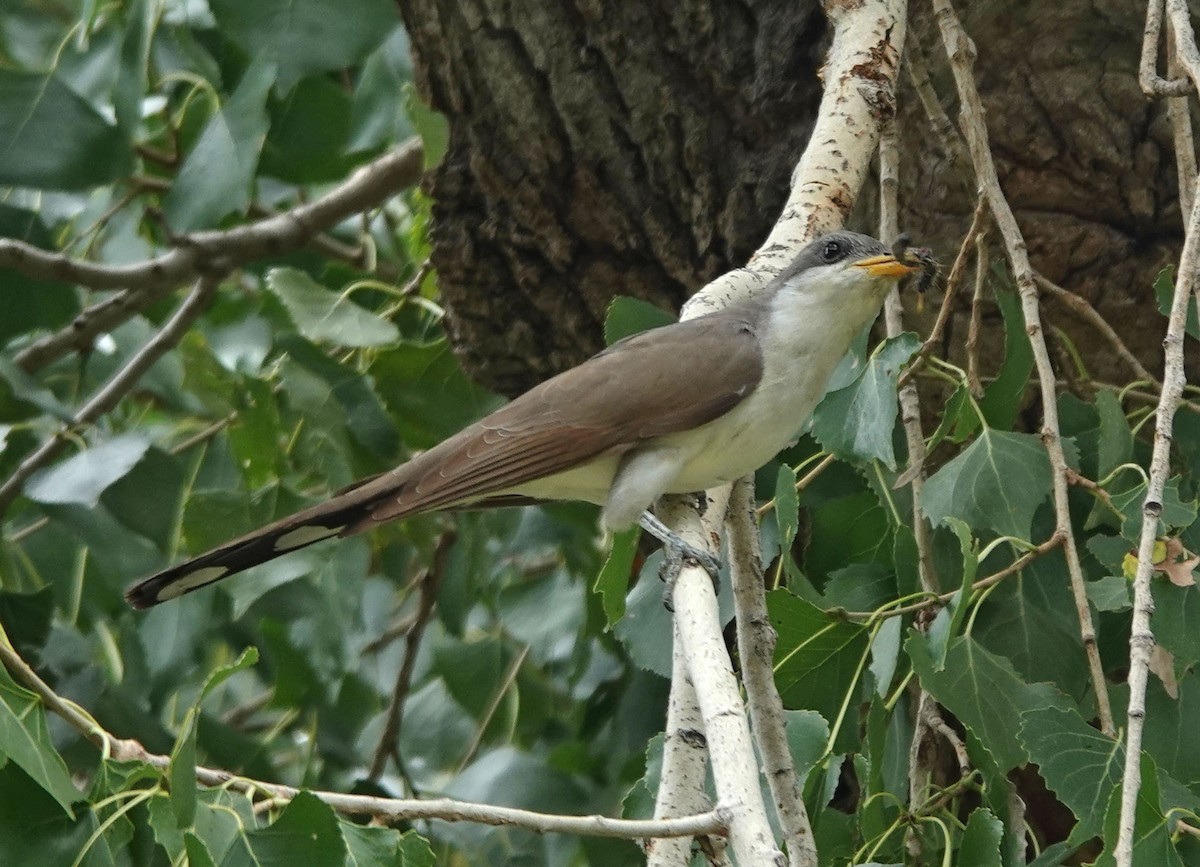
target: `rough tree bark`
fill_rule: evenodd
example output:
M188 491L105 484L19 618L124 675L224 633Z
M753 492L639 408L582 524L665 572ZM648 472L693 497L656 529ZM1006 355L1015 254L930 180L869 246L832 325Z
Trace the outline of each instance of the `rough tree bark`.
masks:
M426 182L434 201L433 253L454 342L472 376L507 394L519 391L599 349L604 310L615 293L635 295L671 309L712 277L745 261L773 224L785 195L790 165L807 141L817 101L826 24L817 4L683 0L633 3L467 0L399 0L412 41L419 88L450 121L450 151ZM1052 280L1089 298L1154 370L1160 363L1159 331L1141 300L1154 275L1182 242L1166 107L1145 101L1136 82L1143 8L1120 0L1063 0L1057 4L958 3L979 50L978 75L1003 185L1030 240L1033 265ZM901 95L903 226L948 259L974 205L974 194L953 170L905 75ZM933 81L953 117L952 89L926 5L912 9L913 40L928 46ZM1064 309L1054 320L1087 349L1095 337ZM1116 362L1099 351L1089 362L1100 379L1114 372ZM965 316L946 338L953 347L965 340Z
M418 83L427 100L450 119L450 150L426 183L434 199L433 254L453 339L471 374L495 389L513 394L602 348L601 326L608 303L615 294L636 295L673 311L696 288L749 257L775 221L789 188L789 173L809 134L820 95L818 72L826 26L819 5L658 0L648 3L463 0L403 0L400 5L411 36Z

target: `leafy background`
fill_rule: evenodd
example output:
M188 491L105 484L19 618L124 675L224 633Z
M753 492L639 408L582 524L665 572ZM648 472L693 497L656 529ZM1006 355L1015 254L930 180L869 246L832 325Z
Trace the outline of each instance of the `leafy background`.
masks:
M665 713L670 633L653 556L622 538L607 563L592 507L573 505L419 518L338 544L316 547L143 614L127 609L120 592L132 579L303 506L442 438L499 403L463 377L443 333L435 278L426 264L427 201L411 189L291 254L261 257L223 278L214 304L113 410L87 426L63 422L165 324L177 301L165 293L146 301L86 348L40 364L20 364L21 353L112 293L7 267L0 277L0 479L7 480L41 443L59 437L70 447L5 504L0 571L2 639L67 703L49 712L20 667L0 671L0 862L7 864L634 864L642 858L633 843L440 822L369 825L303 792L284 806L234 785L196 785L196 764L314 791L453 797L554 812L649 816ZM1067 853L1108 864L1123 751L1094 727L1094 703L1061 550L1053 547L1049 465L1028 411L1032 356L1008 275L995 269L986 282L1007 329L1006 349L976 396L962 371L934 357L922 367L922 383L944 394L929 441L937 468L924 490L942 588L962 588L937 609L920 595L909 499L896 489L906 462L895 410L897 379L920 345L911 333L857 350L838 373L808 435L757 476L772 621L780 633L776 672L823 864L903 862L906 833L919 835L928 854L974 865L1057 864ZM0 162L0 235L109 266L142 262L190 231L230 228L310 199L416 133L435 160L446 132L412 97L407 41L388 0L305 0L128 2L104 6L81 2L0 5ZM1057 398L1071 466L1099 486L1072 488L1071 503L1116 712L1123 715L1130 601L1122 563L1140 533L1149 407L1139 387L1095 383L1079 368ZM1150 692L1137 851L1147 864L1200 864L1200 846L1174 823L1200 808L1200 764L1188 740L1197 711L1200 607L1194 588L1156 581L1155 633L1167 654ZM915 683L935 697L965 745L965 771L913 781L908 757ZM1180 413L1163 531L1196 550L1200 417L1190 403ZM663 312L626 298L609 311L608 340L665 321ZM170 761L105 754L75 724L87 720ZM1034 548L1041 554L1010 576L975 587ZM404 709L397 738L389 737L390 708Z

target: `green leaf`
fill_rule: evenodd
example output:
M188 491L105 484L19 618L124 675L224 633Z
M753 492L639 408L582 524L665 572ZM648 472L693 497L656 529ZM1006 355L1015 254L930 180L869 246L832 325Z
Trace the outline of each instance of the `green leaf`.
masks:
M1172 840L1172 822L1164 815L1158 771L1152 759L1143 753L1140 758L1140 772L1141 782L1134 810L1134 824L1132 864L1159 867L1185 867ZM1097 867L1115 867L1116 861L1113 853L1118 843L1119 835L1122 789L1119 778L1109 794L1108 809L1104 816L1102 837L1106 848L1094 862ZM1073 839L1082 841L1082 837L1073 835Z
M793 545L799 528L799 497L796 488L797 479L794 471L786 464L781 464L778 469L774 493L775 506L773 513L778 532L779 554L789 580L795 583L799 576L799 570L793 556Z
M902 619L898 616L887 619L882 622L871 643L871 660L869 669L874 677L876 694L883 698L887 696L898 662L901 645Z
M351 99L342 86L329 77L320 76L303 79L281 102L270 106L271 121L260 164L260 173L296 184L338 181L346 177L356 162L345 154L350 125Z
M188 867L216 867L211 854L203 842L193 833L189 832L184 834L184 841Z
M860 464L878 460L891 469L896 469L892 437L898 412L897 383L902 367L920 348L921 342L915 334L907 332L886 340L875 350L858 378L850 385L827 394L813 412L812 433L825 449L850 462Z
M395 348L378 354L369 369L380 396L395 420L405 443L412 448L429 448L499 406L502 401L466 378L447 341L442 339L431 343L403 343Z
M284 389L295 408L302 412L329 417L330 422L341 426L351 438L379 459L394 459L400 445L396 429L384 408L371 380L349 365L339 363L320 351L312 344L293 335L280 338L279 345L295 364L284 366L283 379ZM298 377L297 365L306 376Z
M976 533L987 530L1024 539L1029 539L1034 512L1051 492L1050 463L1044 448L1037 436L999 431L988 428L966 450L946 464L926 482L922 500L927 516L934 524L943 523L953 515L971 526Z
M75 504L91 508L96 507L103 492L130 471L144 456L150 445L149 441L141 434L125 434L81 452L54 466L33 475L26 487L26 495L34 501L45 504Z
M1173 266L1168 266L1160 272L1153 283L1160 313L1165 316L1169 315L1173 303L1174 287ZM1196 339L1200 339L1200 318L1197 314L1197 303L1194 294L1189 294L1185 327L1186 333Z
M828 722L817 712L806 710L784 710L785 729L788 745L799 783L802 787L808 774L824 756L830 733Z
M1154 602L1153 629L1157 643L1174 655L1177 670L1185 670L1200 662L1200 587L1179 587L1166 580L1152 578L1151 591ZM1128 583L1121 577L1123 583Z
M392 828L359 825L339 818L339 826L346 845L348 854L346 867L420 867L425 864L431 867L436 863L428 842L412 831L403 834Z
M864 626L831 617L817 607L785 590L769 592L767 599L770 619L778 634L775 663L776 680L785 708L815 710L828 720L838 719L848 692L853 689L868 649L868 632ZM839 731L835 751L853 746L857 738L854 725L843 725Z
M1116 395L1109 391L1099 390L1096 395L1095 402L1099 417L1098 458L1098 478L1105 478L1117 467L1129 461L1133 452L1133 436L1130 426Z
M194 705L189 709L172 750L167 772L170 783L170 800L178 828L190 827L195 820L197 803L196 766L196 730L201 702L218 686L234 674L257 663L259 654L255 648L251 647L244 650L235 663L217 668L208 676Z
M295 867L298 863L310 867L345 867L348 853L338 820L332 809L311 793L302 791L290 802L276 821L264 829L249 832L246 837L258 867Z
M1105 577L1087 582L1086 589L1089 602L1099 611L1115 612L1131 609L1130 582L1122 576L1105 576ZM1158 624L1156 622L1156 633Z
M5 865L37 867L67 867L77 862L82 867L116 867L106 835L99 836L80 863L75 861L100 825L95 813L87 809L77 820L69 817L46 789L37 781L33 779L14 761L0 764L0 842L0 849Z
M1078 823L1071 835L1071 840L1080 843L1100 833L1109 797L1121 781L1126 752L1122 745L1088 725L1075 711L1059 707L1028 708L1021 714L1020 739L1028 752L1029 760L1037 764L1047 785L1076 816Z
M645 670L653 672L665 678L670 678L672 667L672 635L671 616L663 606L663 585L656 577L664 555L656 550L644 563L638 580L628 591L624 615L616 624L613 631L624 646L634 664Z
M659 327L674 323L677 317L646 301L628 296L616 296L610 303L605 314L604 333L606 346L610 346L629 336Z
M610 628L620 620L625 611L625 599L637 551L640 529L635 527L625 531L614 534L610 551L596 580L593 589L601 598L607 624Z
M302 335L311 341L349 348L362 348L393 345L398 342L400 334L396 326L353 302L343 293L335 293L321 286L304 272L293 268L274 268L269 271L265 283L282 301Z
M1002 867L1000 846L1003 838L1004 827L1001 821L987 809L980 808L972 811L962 836L955 867Z
M989 426L1004 431L1010 430L1015 423L1034 364L1033 354L1022 311L1019 293L997 290L994 295L1004 318L1005 336L1005 358L999 374L986 388L979 405Z
M1148 488L1146 481L1141 481L1128 489L1109 492L1113 507L1122 514L1121 535L1135 546L1139 543L1143 520L1143 508ZM1164 488L1159 519L1160 525L1169 529L1189 527L1197 517L1197 504L1195 500L1185 500L1180 490L1182 478L1177 476L1168 480Z
M396 98L412 78L412 65L408 35L403 26L396 26L388 37L370 56L363 65L354 94L347 151L355 152L372 150L411 136L415 132L405 110L404 101Z
M4 667L0 665L0 758L7 757L19 767L50 796L54 798L68 816L74 817L72 803L83 799L62 759L54 748L47 727L46 718L40 699L33 693L17 685Z
M286 93L302 78L310 74L350 66L371 52L390 32L396 21L396 11L386 0L342 0L334 11L322 0L257 0L252 4L239 0L210 0L209 5L222 33L227 35L249 55L279 66L279 90Z
M448 148L448 123L445 117L425 104L412 83L406 83L403 89L406 99L407 113L423 143L424 165L427 170L437 165Z
M14 336L36 331L56 329L68 323L80 310L79 296L75 287L66 281L35 279L16 269L4 268L0 270L0 343L5 343ZM46 250L55 250L54 238L37 212L0 203L0 237L16 239ZM7 402L0 400L0 408Z
M47 389L6 358L0 356L0 422L10 422L23 420L35 415L39 411L64 422L71 423L73 419L73 413L55 397L53 393Z
M1018 677L1008 661L987 651L969 636L951 638L948 644L945 667L939 670L935 665L925 636L913 633L905 644L905 648L923 687L968 727L995 758L998 765L1006 771L1027 760L1027 753L1017 738L1022 712L1032 709L1069 707L1069 700L1047 684L1027 684Z
M1146 710L1143 739L1143 750L1151 756L1158 767L1185 786L1194 787L1200 785L1200 755L1195 748L1196 720L1200 718L1200 678L1195 673L1189 672L1179 677L1177 697L1169 696L1153 676L1146 692ZM1114 717L1124 718L1127 712L1128 690L1123 684L1114 694ZM1154 614L1156 633L1158 611Z
M0 116L8 120L0 126L0 185L33 187L45 190L76 190L107 183L125 175L132 167L132 151L120 129L106 120L97 110L53 73L49 74L0 69Z
M245 210L251 199L251 187L268 127L266 97L275 77L276 68L259 56L246 71L238 87L216 115L209 119L199 139L186 158L163 204L164 215L175 232L180 233L213 226L228 214ZM247 8L257 8L257 4L245 4Z

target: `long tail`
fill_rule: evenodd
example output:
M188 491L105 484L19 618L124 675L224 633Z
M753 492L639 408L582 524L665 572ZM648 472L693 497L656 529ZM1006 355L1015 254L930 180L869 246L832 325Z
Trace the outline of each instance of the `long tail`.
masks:
M380 492L356 486L324 502L242 536L196 557L139 581L126 589L124 598L135 608L144 609L185 594L260 564L327 538L357 532L363 519L380 502Z

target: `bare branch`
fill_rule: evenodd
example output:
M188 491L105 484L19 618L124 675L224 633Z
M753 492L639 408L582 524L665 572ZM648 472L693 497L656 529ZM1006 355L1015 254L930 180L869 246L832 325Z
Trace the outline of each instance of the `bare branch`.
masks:
M1042 327L1034 274L1028 258L1026 245L1010 206L1002 191L990 150L983 109L971 70L974 59L974 49L949 0L933 0L934 10L958 88L961 118L975 170L1006 248L1021 298L1023 313L1039 377L1043 418L1041 436L1050 460L1057 533L1062 535L1070 582L1102 731L1111 736L1115 734L1110 703L1089 606L1085 582L1070 518L1066 473L1067 467L1059 429L1054 375Z
M1122 791L1118 838L1114 854L1117 867L1132 867L1136 806L1141 785L1140 762L1146 709L1145 696L1155 641L1151 628L1151 617L1154 607L1150 586L1154 558L1153 551L1158 531L1164 491L1170 471L1170 447L1173 435L1173 420L1186 383L1183 344L1189 298L1197 291L1197 272L1200 267L1200 199L1194 198L1186 229L1164 344L1165 358L1163 382L1155 417L1155 431L1146 497L1143 504L1143 522L1138 551L1138 565L1133 587L1134 592L1131 634L1125 765L1122 778ZM1200 60L1186 2L1167 1L1177 58L1194 87L1200 81Z
M1117 356L1126 363L1137 379L1146 381L1158 389L1162 384L1146 369L1128 348L1114 329L1085 298L1052 282L1039 274L1035 274L1035 279L1039 287L1048 292L1101 334L1109 344Z
M689 837L701 834L724 834L730 820L730 811L722 807L696 815L660 820L622 820L598 815L574 816L551 814L459 801L447 798L426 800L385 798L312 790L314 795L338 812L350 815L369 816L382 824L393 825L420 819L436 819L449 822L466 821L491 825L520 827L540 833L562 833L626 839L641 839L649 837ZM150 753L136 740L118 739L76 705L57 695L17 652L0 626L0 662L22 683L37 695L46 706L108 756L119 761L143 762L166 772L171 757ZM197 766L196 779L202 785L236 790L254 796L264 794L279 804L286 803L300 793L300 789L234 775L227 771Z
M1146 20L1139 66L1139 83L1145 95L1151 99L1185 96L1191 92L1192 84L1187 78L1165 80L1157 74L1158 45L1162 26L1163 0L1148 0Z
M422 169L423 151L419 139L414 138L361 167L346 181L315 200L270 217L224 231L198 232L178 239L178 246L160 256L129 265L102 265L51 253L20 241L0 238L0 266L11 267L36 278L72 281L95 290L120 289L117 294L85 309L70 325L31 344L16 355L13 361L28 373L37 370L75 350L89 347L93 339L161 298L182 283L213 272L215 262L226 271L264 257L291 252L354 213L373 208L418 180Z
M773 796L791 867L816 867L818 862L811 824L802 796L801 786L787 742L781 699L774 680L774 662L777 634L770 622L763 592L764 578L758 539L752 479L743 478L734 484L726 520L741 672L754 736L763 765L763 771Z
M423 633L432 615L437 597L445 572L449 553L457 538L457 532L452 528L443 533L434 550L431 564L418 583L419 594L416 612L405 634L404 657L393 688L383 731L380 736L367 777L370 781L378 781L386 768L388 757L397 756L397 741L403 720L405 703L411 687L411 682Z
M26 482L32 474L49 463L68 442L67 433L72 428L90 424L114 407L132 389L153 364L180 341L199 315L211 304L219 284L219 276L205 276L198 279L192 291L164 326L82 407L77 411L69 425L65 426L22 460L10 476L0 487L0 517L4 514L23 489Z

